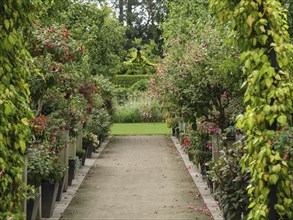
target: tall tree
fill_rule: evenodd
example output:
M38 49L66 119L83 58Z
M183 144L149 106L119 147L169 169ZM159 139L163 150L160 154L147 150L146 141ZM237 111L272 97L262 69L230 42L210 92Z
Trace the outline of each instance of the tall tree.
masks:
M128 39L126 46L126 50L134 46L132 42L136 38L142 38L142 44L148 43L153 39L159 46L162 44L161 40L161 36L162 32L160 28L160 25L167 14L167 0L113 0L112 3L117 12L120 23L121 22L125 25L127 25L126 35Z

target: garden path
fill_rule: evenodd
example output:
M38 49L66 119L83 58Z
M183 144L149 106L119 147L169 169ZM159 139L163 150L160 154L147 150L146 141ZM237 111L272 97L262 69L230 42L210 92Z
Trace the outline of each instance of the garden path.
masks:
M168 219L201 220L212 219L192 179L170 137L160 136L121 136L111 138L107 146L88 174L63 215L62 219L79 220L117 219L121 220L140 219Z

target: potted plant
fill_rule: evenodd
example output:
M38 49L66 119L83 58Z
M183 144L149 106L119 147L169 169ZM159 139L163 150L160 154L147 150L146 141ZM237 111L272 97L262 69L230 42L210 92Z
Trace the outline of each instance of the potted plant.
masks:
M70 157L68 163L68 168L69 166L68 173L68 185L71 186L72 184L72 180L74 179L75 173L77 166L77 160L79 160L75 155L74 157Z
M58 187L61 180L67 168L66 166L62 164L59 160L58 154L50 147L49 143L45 142L32 148L29 156L28 171L28 182L36 186L41 186L42 215L42 217L47 218L52 215L53 208L56 200Z
M28 185L23 189L25 192L25 197L27 201L26 212L26 220L35 220L36 218L37 212L40 202L40 193L36 192L36 190L34 186L32 185Z
M96 135L92 133L88 133L83 137L82 144L84 150L85 148L86 152L86 156L87 158L91 158L92 154L95 150L95 147L99 145L99 143L97 135Z
M86 155L86 151L83 149L78 150L76 151L76 155L79 159L82 166L86 165L85 164Z

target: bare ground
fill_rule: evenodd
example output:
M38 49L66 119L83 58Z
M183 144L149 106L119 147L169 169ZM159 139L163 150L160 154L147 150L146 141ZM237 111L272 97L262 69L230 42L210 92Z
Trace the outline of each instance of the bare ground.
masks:
M126 136L122 137L113 137L95 165L90 171L61 219L66 220L93 220L104 219L129 220L133 219L190 220L201 220L212 219L192 179L172 141L169 137L159 136Z

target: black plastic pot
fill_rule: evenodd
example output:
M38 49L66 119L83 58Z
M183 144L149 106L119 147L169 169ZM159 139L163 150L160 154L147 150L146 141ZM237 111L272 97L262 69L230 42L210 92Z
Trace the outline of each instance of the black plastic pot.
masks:
M69 164L68 175L68 186L71 186L72 184L72 180L74 179L75 169L75 164L76 166L75 161L75 159L69 159L68 166Z
M90 145L88 145L86 151L86 158L91 158L92 156L92 154L95 150L94 146Z
M37 215L38 207L39 207L41 194L39 193L37 193L34 199L29 199L27 202L26 219L27 220L35 220Z
M84 166L85 165L86 155L87 154L84 154L81 159L81 165Z
M51 217L53 212L54 206L56 200L59 184L60 183L54 183L44 182L42 183L41 192L42 210L42 218L49 218Z
M56 201L61 201L62 197L62 193L64 188L65 183L64 179L65 181L65 176L63 176L59 184L58 190L57 193Z

